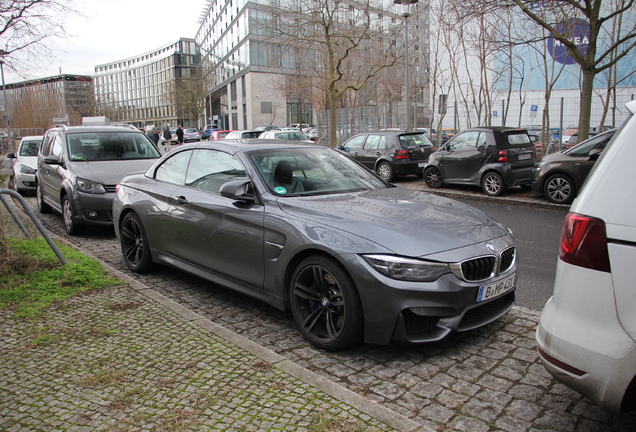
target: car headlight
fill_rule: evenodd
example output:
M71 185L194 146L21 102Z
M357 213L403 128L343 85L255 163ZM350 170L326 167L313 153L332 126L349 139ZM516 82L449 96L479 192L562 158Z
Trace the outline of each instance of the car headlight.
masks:
M102 194L106 193L105 187L100 183L95 182L83 179L76 179L76 187L79 191L87 193L96 194Z
M393 279L407 281L428 282L437 280L442 275L450 272L449 264L388 255L363 255L363 258L376 270L380 273Z
M26 174L34 174L36 173L36 169L30 167L25 165L21 165L20 170L21 173Z

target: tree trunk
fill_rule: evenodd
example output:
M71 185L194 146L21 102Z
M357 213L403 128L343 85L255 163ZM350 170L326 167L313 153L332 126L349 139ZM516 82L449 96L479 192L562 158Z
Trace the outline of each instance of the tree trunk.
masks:
M592 101L594 80L596 73L593 69L582 69L583 77L580 102L580 112L578 128L578 142L581 142L585 140L589 137L591 112Z

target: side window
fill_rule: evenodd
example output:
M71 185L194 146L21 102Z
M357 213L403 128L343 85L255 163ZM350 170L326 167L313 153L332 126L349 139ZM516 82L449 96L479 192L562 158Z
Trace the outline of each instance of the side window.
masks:
M51 149L50 154L56 156L60 161L63 160L63 152L64 148L61 136L57 134L53 137L53 141L51 145Z
M187 170L185 181L186 186L201 189L210 192L218 194L222 185L227 182L235 180L248 179L248 178L240 162L232 156L226 153L214 150L199 149L192 151L193 155Z
M192 151L182 151L164 161L161 166L158 167L155 173L155 178L158 180L179 185L184 185L187 168L191 157Z
M384 149L385 147L385 137L382 135L369 135L364 146L365 150L367 149L371 150Z
M50 133L43 138L42 144L40 148L40 153L44 156L48 156L50 153L50 151L53 135Z
M352 138L344 144L344 147L348 148L351 150L360 150L362 147L366 138L366 135L360 135L362 136L357 136Z

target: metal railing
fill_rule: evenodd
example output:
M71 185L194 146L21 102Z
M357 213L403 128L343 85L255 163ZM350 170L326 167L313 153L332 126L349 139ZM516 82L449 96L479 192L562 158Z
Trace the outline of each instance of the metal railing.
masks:
M26 228L5 198L4 199L3 194L8 194L19 201L27 215L28 215L49 245L56 255L61 263L65 266L68 262L67 261L57 246L53 241L46 230L43 226L26 201L19 193L10 189L0 188L0 200L27 238L31 238L31 236Z

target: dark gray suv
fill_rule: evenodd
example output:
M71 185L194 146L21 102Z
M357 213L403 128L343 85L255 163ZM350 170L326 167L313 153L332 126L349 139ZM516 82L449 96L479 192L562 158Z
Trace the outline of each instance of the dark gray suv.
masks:
M486 195L495 196L501 195L507 187L516 185L530 187L532 180L532 171L536 156L535 149L526 129L503 127L479 127L465 130L457 134L436 152L431 154L424 169L424 180L429 187L437 188L446 184L461 184L481 186Z
M100 127L86 126L69 127L63 125L53 127L45 133L38 155L36 181L37 204L40 213L48 213L53 209L62 213L65 229L71 235L78 234L84 225L112 225L112 205L116 185L126 174L147 169L160 157L158 150L145 134L133 127L109 126Z

